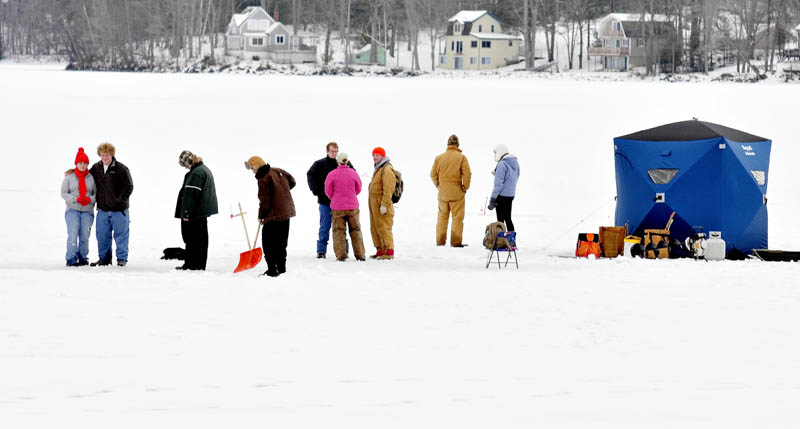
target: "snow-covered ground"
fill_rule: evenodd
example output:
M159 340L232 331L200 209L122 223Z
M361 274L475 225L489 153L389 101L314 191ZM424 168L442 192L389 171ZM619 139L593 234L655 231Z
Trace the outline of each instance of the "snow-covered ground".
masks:
M769 189L771 249L792 249L799 241L796 167L797 159L797 86L636 82L613 83L490 79L417 79L61 72L48 67L0 65L0 137L4 166L0 171L0 417L3 427L533 427L701 427L705 428L794 427L800 423L799 263L783 263L568 259L577 233L612 224L614 206L613 137L660 124L697 117L774 139ZM371 173L370 149L382 145L404 176L406 191L395 218L396 261L339 262L313 259L318 212L303 175L331 139L340 143L366 181ZM59 186L80 145L97 161L94 149L102 140L115 143L119 160L129 166L136 186L131 201L131 247L129 267L64 268L65 228ZM287 273L275 280L256 276L266 268L231 274L245 243L240 221L229 219L230 207L240 200L249 212L251 232L255 226L256 183L242 161L256 154L297 177ZM210 218L209 271L201 273L174 272L175 263L158 260L163 248L181 244L178 220L171 218L184 171L176 161L183 148L201 155L215 175L222 214ZM491 146L504 141L520 159L522 170L514 212L520 243L520 269L484 269L483 228L495 215L482 210L491 185ZM436 192L429 178L429 168L451 133L458 133L475 175L467 198L466 249L435 248Z

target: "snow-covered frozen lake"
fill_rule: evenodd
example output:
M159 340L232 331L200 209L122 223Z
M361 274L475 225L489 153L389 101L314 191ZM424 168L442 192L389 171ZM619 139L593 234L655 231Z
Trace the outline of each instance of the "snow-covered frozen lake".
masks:
M777 263L569 259L577 233L613 223L615 193L612 137L695 117L773 139L769 192L771 249L800 249L796 167L799 158L797 85L627 82L611 83L510 79L413 79L213 75L175 75L65 72L53 67L0 64L0 139L4 164L0 174L0 418L4 427L364 427L701 427L705 428L794 427L800 424L800 263ZM404 177L406 190L395 217L396 260L344 263L314 259L318 212L303 175L330 140L339 142L365 180L371 176L371 148L382 145ZM134 182L129 267L64 268L65 228L59 186L80 145L96 162L95 146L104 141L115 143L118 159L130 167ZM237 201L254 214L257 184L242 162L253 154L292 173L299 182L293 193L299 215L291 221L288 273L276 279L257 276L266 266L235 275L231 273L246 246L240 220L228 217ZM182 244L173 206L184 174L176 159L184 148L201 155L215 175L221 214L210 219L209 271L201 273L174 272L175 263L160 261L161 249ZM521 269L484 269L483 228L495 215L482 211L491 186L492 145L504 141L520 159L522 174L513 207L519 235ZM464 249L435 248L436 192L429 178L430 166L452 132L458 135L475 174L467 199ZM93 237L89 259L98 257ZM369 229L365 205L360 221Z

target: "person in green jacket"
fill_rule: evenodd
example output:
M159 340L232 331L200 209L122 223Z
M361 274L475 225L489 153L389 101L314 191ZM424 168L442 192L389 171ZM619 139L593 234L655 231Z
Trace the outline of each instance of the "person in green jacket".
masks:
M179 270L206 270L209 238L208 234L207 217L218 213L218 204L213 176L209 168L204 165L202 158L185 149L179 156L179 164L190 171L185 175L183 183L178 195L175 217L181 219L181 235L186 246L184 264L175 268Z

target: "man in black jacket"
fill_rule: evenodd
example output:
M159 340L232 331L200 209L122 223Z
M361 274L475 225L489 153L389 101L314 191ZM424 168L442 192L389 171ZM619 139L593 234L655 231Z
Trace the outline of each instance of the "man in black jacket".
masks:
M218 213L218 206L213 176L210 170L204 164L202 158L185 149L179 156L179 165L190 170L185 176L182 187L179 191L175 213L175 217L181 219L181 234L186 247L184 265L175 268L179 270L205 270L207 260L209 236L208 238L207 217Z
M336 158L339 149L337 143L331 142L326 145L327 156L319 160L315 161L307 173L308 186L313 194L317 197L319 206L320 218L320 224L317 245L317 258L325 258L329 239L332 220L330 204L330 200L325 193L325 181L329 173L337 168L338 164ZM352 164L348 161L348 166L354 168Z
M97 187L96 199L97 203L96 230L96 236L98 243L98 252L99 260L89 265L96 266L110 265L112 257L112 234L116 247L116 256L118 265L124 267L128 261L129 223L129 199L133 189L132 179L128 168L115 159L115 147L110 143L103 143L98 146L97 152L102 160L91 167L90 172Z

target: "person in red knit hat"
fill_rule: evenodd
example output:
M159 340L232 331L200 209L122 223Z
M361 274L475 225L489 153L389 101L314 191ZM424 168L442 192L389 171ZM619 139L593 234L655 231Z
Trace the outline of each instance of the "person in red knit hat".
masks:
M89 240L90 230L94 220L94 212L96 189L94 180L88 169L89 159L83 148L79 148L75 158L75 168L67 170L61 187L61 195L66 205L65 219L68 233L67 241L66 266L81 266L88 265Z
M369 185L368 197L371 232L376 252L371 258L376 259L393 259L395 251L392 229L393 225L394 209L392 201L392 195L395 189L396 181L394 170L386 153L382 147L375 147L372 152L374 164L374 173Z

